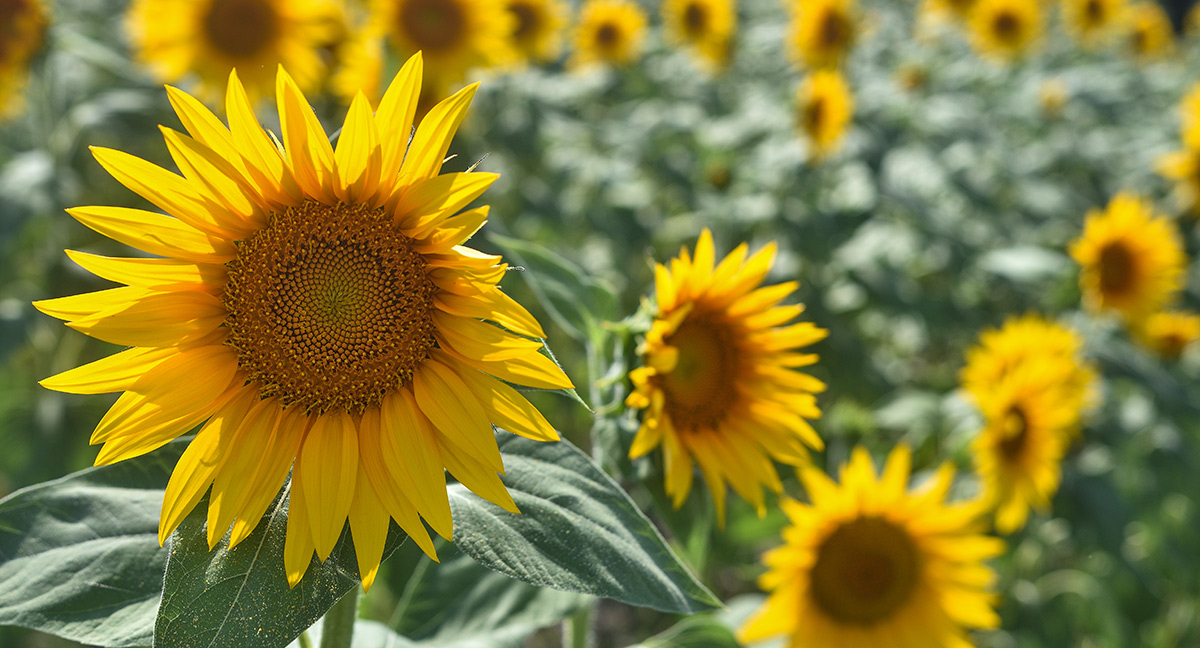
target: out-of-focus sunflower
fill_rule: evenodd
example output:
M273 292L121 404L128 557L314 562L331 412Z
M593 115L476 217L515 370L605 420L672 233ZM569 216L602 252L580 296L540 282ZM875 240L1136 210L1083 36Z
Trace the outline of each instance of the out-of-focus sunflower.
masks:
M1166 13L1157 2L1143 1L1127 6L1121 21L1125 25L1124 38L1129 51L1140 60L1151 60L1163 57L1172 51L1174 46L1173 28Z
M646 410L628 456L637 459L662 445L666 492L678 508L686 500L692 486L694 458L712 493L719 519L723 520L727 485L765 514L764 486L777 493L783 488L771 459L799 467L810 460L805 446L819 449L824 445L807 420L820 416L813 393L824 390L823 383L795 369L816 363L817 355L798 351L828 335L810 322L790 322L803 311L803 305L779 305L796 287L796 281L760 288L773 263L776 247L771 244L747 258L748 247L743 243L716 265L711 233L706 228L697 242L694 257L685 249L668 266L656 266L657 307L653 326L640 350L644 364L629 374L635 390L626 399L627 406Z
M1180 125L1180 137L1185 147L1195 150L1200 150L1200 83L1196 83L1181 100L1179 105Z
M1186 259L1179 236L1170 220L1155 214L1151 203L1132 195L1123 193L1113 197L1105 211L1093 210L1087 215L1082 236L1071 244L1070 253L1081 267L1080 284L1085 306L1094 311L1115 311L1131 322L1161 310L1170 303L1182 287L1183 272Z
M645 37L647 17L639 6L627 0L588 0L581 10L573 40L574 52L569 63L574 68L596 63L623 66L633 62L640 56Z
M977 0L924 0L919 11L922 17L928 17L934 21L948 19L952 21L965 21L969 18Z
M1185 17L1184 23L1185 27L1185 33L1190 37L1194 38L1200 35L1200 4L1195 4Z
M1125 0L1063 0L1061 4L1063 18L1069 32L1086 47L1100 46L1112 36L1125 7Z
M868 454L861 446L854 449L850 462L841 468L841 487L815 468L806 468L801 475L812 504L786 500L782 505L792 524L782 532L786 544L767 552L762 559L768 570L758 582L769 594L765 603L738 632L739 640L748 643L786 634L789 646L836 646L840 648L872 648L886 645L895 648L957 647L969 645L967 630L996 628L1000 621L993 608L995 596L990 591L996 575L984 562L1004 552L1004 542L981 534L980 509L977 502L947 503L945 499L953 479L953 469L946 464L925 484L909 493L911 452L902 445L892 451L879 478Z
M1157 170L1160 175L1174 182L1175 190L1175 198L1182 208L1193 216L1200 216L1200 148L1185 148L1161 155L1157 163Z
M231 529L230 546L247 538L291 472L284 566L291 586L301 581L314 553L325 561L349 520L364 586L369 588L379 564L390 517L430 556L435 551L422 520L448 540L452 530L444 469L476 493L510 511L516 509L497 473L504 470L491 425L534 439L553 440L558 436L531 404L505 382L544 388L566 388L571 382L540 350L542 330L530 314L496 286L506 267L499 259L462 245L487 220L487 206L458 213L487 189L498 176L487 173L439 173L449 145L476 91L472 85L440 103L411 131L422 74L419 55L402 66L374 114L362 94L352 103L335 149L291 76L279 70L277 92L283 150L261 128L236 73L230 76L227 100L228 128L194 98L170 87L167 92L190 136L164 128L165 140L182 176L116 150L94 148L95 157L116 179L170 215L117 207L79 207L69 212L86 226L157 258L115 258L68 252L84 269L127 286L39 302L35 306L83 333L130 349L43 380L44 387L72 393L124 392L96 427L91 442L104 444L95 462L101 466L148 453L198 425L203 425L181 457L166 488L159 533L161 543L209 490L208 541L212 547Z
M0 4L0 121L11 117L21 110L24 104L23 93L29 74L29 64L43 44L48 24L48 13L41 0L2 0Z
M720 71L728 64L736 25L736 11L735 0L666 0L662 6L663 20L668 38L674 42L687 46L697 54L703 65L714 71Z
M858 30L855 0L807 0L791 5L792 14L787 36L790 54L795 62L813 68L830 68L839 66L848 55L854 43Z
M970 23L973 44L980 53L995 60L1012 61L1026 54L1042 36L1043 18L1038 0L979 0L972 11Z
M1136 324L1134 328L1135 336L1147 347L1165 360L1172 361L1177 360L1190 345L1200 339L1200 314L1181 311L1167 311L1153 314Z
M806 135L814 150L814 160L820 160L837 149L845 136L854 111L854 99L849 87L839 72L829 70L817 70L811 74L796 92L796 115L798 129Z
M167 82L177 82L192 73L196 78L195 92L208 101L217 101L231 70L238 69L252 102L270 96L274 89L276 68L283 65L303 91L316 90L326 74L326 64L323 49L334 44L345 32L339 3L324 0L134 0L127 15L127 25L137 59L149 66L160 79Z
M1046 79L1038 86L1038 100L1042 114L1048 119L1057 119L1062 113L1070 99L1070 91L1066 84L1061 78L1054 77Z
M360 91L373 105L381 98L386 52L386 36L373 25L354 32L340 44L337 50L336 65L331 78L331 88L334 94L346 104L350 103Z
M513 19L510 40L517 51L523 58L535 62L549 62L558 58L562 45L562 32L564 28L568 10L562 0L506 0L506 8Z
M371 29L385 34L388 46L402 58L420 51L423 56L428 77L436 80L445 88L455 87L465 79L468 71L477 68L485 69L509 64L518 58L509 38L513 28L513 18L505 9L503 3L492 0L371 0Z

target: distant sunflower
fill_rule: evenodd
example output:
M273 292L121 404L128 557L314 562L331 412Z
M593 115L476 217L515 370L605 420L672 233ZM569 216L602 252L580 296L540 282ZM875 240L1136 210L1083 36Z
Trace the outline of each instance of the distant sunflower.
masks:
M629 374L634 387L625 405L646 410L628 456L638 458L662 445L666 492L678 508L685 501L692 487L694 458L713 495L719 519L723 520L727 485L765 514L763 486L777 493L783 488L771 459L791 465L803 465L808 459L807 447L820 449L823 443L806 420L820 417L814 395L825 388L820 381L794 369L816 363L817 355L798 351L828 335L809 322L790 322L803 311L803 305L778 305L797 287L794 281L767 287L759 287L772 266L776 250L773 243L747 258L748 247L743 243L715 266L712 234L706 228L697 242L694 257L685 249L668 266L656 266L657 307L653 326L640 350L644 365Z
M562 0L506 0L506 9L513 18L510 39L515 48L522 57L532 62L549 62L557 59L561 50L562 42L562 34L565 24L568 10Z
M1135 326L1135 334L1140 341L1164 360L1173 361L1178 359L1188 347L1200 339L1200 314L1180 311L1167 311L1150 315Z
M845 135L854 110L854 98L847 84L838 72L829 70L819 70L812 73L798 90L796 96L796 112L798 128L807 136L815 152L814 159L819 160L837 149Z
M1173 28L1167 15L1158 2L1148 1L1141 1L1127 7L1123 19L1125 26L1125 41L1130 52L1140 60L1149 60L1163 57L1173 49L1174 43Z
M973 42L976 49L982 54L997 60L1012 61L1026 54L1042 35L1043 19L1038 0L979 0L974 8L970 22Z
M1102 44L1112 36L1125 7L1125 0L1062 0L1063 18L1068 30L1079 42L1088 47L1094 47Z
M782 532L786 544L767 552L762 559L768 570L758 582L769 594L765 603L737 633L745 644L786 634L789 646L856 648L907 648L958 647L970 645L966 630L998 628L1000 620L993 608L995 597L990 591L996 575L984 562L1004 552L1003 541L980 534L980 509L975 502L946 504L945 499L953 479L953 470L946 464L924 486L907 493L912 453L902 445L893 450L879 479L866 449L855 447L849 464L841 466L841 487L815 468L804 468L802 478L812 504L786 500L781 504L792 524Z
M793 60L811 68L830 68L839 66L848 55L857 35L858 30L856 10L856 0L808 0L794 5L787 38Z
M371 0L371 28L386 35L389 48L403 58L420 51L424 58L427 75L442 82L445 87L457 86L465 79L468 71L475 68L490 68L511 63L517 56L509 38L514 26L514 19L505 9L503 3L492 0Z
M378 29L370 26L352 33L338 46L336 59L337 63L332 75L330 84L333 93L345 104L351 103L356 95L361 92L374 106L382 95L386 60L386 36Z
M1062 113L1070 99L1070 90L1064 81L1056 76L1042 81L1038 89L1038 100L1042 114L1048 119L1057 119Z
M978 0L923 0L920 10L921 16L928 16L934 19L941 19L948 18L953 21L967 21Z
M0 120L12 117L24 106L23 93L29 74L29 63L42 47L49 18L41 0L2 0L0 4Z
M668 38L675 42L688 46L699 56L702 63L711 70L720 71L728 64L736 23L736 13L735 0L666 0L662 6L663 21Z
M203 425L180 459L166 487L158 538L162 543L211 487L207 525L209 546L215 546L232 526L230 546L247 538L291 472L284 566L292 587L302 579L314 553L325 561L349 520L364 588L374 580L391 518L428 554L435 553L423 521L448 540L453 532L444 469L481 496L512 512L516 507L497 473L504 470L491 425L537 440L558 439L548 422L509 384L556 389L571 383L541 349L542 330L531 315L496 286L506 267L498 258L461 245L486 222L487 206L458 213L487 189L498 176L488 173L439 173L449 145L476 91L472 85L440 103L411 131L423 68L417 55L401 68L374 114L362 94L352 103L335 149L293 79L280 68L277 89L282 149L262 130L235 72L230 76L227 103L229 129L189 94L167 88L176 112L192 137L164 128L165 140L182 177L121 151L95 148L95 157L116 179L170 215L116 207L80 207L69 212L85 225L157 258L111 258L69 251L72 260L101 277L129 286L38 302L35 306L83 333L130 349L43 380L47 388L73 393L124 392L98 424L91 443L104 443L95 462L103 466L150 452L198 425Z
M1180 137L1186 147L1195 150L1200 150L1200 83L1195 83L1179 103L1180 125Z
M1175 188L1175 198L1182 208L1195 217L1200 217L1200 148L1185 147L1179 150L1164 154L1158 159L1157 170L1160 175L1174 182Z
M267 97L273 92L276 68L281 65L288 69L304 92L318 88L327 70L321 49L332 45L343 33L342 16L339 4L325 0L134 0L126 18L136 57L151 68L160 79L167 82L176 82L193 73L197 79L196 92L207 100L216 101L232 69L238 69L252 102Z
M574 35L574 53L571 59L571 66L579 67L595 63L623 66L635 61L640 55L645 37L647 18L639 6L627 0L588 0L582 8Z
M1185 29L1185 33L1189 36L1193 38L1200 36L1200 4L1195 4L1185 17L1184 21Z
M1072 243L1070 253L1081 267L1080 285L1085 305L1094 311L1115 311L1132 321L1163 309L1182 288L1183 272L1186 261L1181 241L1171 222L1155 214L1150 203L1135 196L1122 193L1113 198L1104 212L1093 210L1088 214L1081 237Z

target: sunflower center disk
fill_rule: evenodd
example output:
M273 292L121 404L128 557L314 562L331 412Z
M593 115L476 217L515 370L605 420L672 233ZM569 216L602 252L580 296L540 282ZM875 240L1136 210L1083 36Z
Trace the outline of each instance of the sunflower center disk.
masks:
M868 626L884 620L908 601L917 585L920 566L917 552L909 534L880 517L861 517L843 524L827 537L819 547L811 575L811 595L816 605L831 618L844 624Z
M1017 407L1012 407L1005 416L1002 422L1003 428L1003 437L999 444L999 448L1001 455L1011 462L1019 458L1025 446L1028 435L1028 420L1023 410Z
M683 23L688 34L694 37L701 35L707 30L708 17L706 8L697 3L690 3L685 9L683 16Z
M262 397L278 397L285 406L296 405L319 414L336 407L352 413L379 403L386 394L411 381L414 372L435 345L432 298L436 288L426 274L426 262L410 240L379 210L371 211L360 205L329 205L308 201L281 213L273 213L267 227L239 243L236 258L228 263L229 275L223 298L228 313L225 323L230 331L227 343L237 349L240 367L260 386Z
M229 56L241 58L252 56L268 46L275 38L279 30L278 17L273 7L265 0L213 0L204 19L204 29L209 42L217 49Z
M805 104L802 115L803 127L806 133L815 138L821 134L823 124L825 120L826 100L822 97L813 97Z
M820 30L820 42L822 46L828 49L840 48L848 38L850 27L846 18L839 12L831 10L824 14Z
M516 40L523 41L533 36L538 30L540 21L538 12L532 7L526 4L520 3L515 3L508 7L509 12L516 18L516 26L513 32L513 36Z
M1020 20L1014 14L1007 12L1002 12L995 16L993 24L993 31L998 39L1005 42L1012 42L1018 37L1020 29Z
M1098 264L1099 278L1099 289L1102 294L1111 295L1122 294L1130 288L1133 282L1133 258L1128 249L1119 243L1112 243L1102 248L1099 254Z
M1089 24L1094 25L1104 22L1104 9L1101 2L1098 0L1089 0L1085 6L1085 14Z
M461 43L466 27L466 17L456 2L445 0L418 0L405 3L399 15L401 33L409 35L419 49L435 52L443 52L451 50Z
M733 385L738 367L737 349L733 337L727 327L710 320L687 320L665 342L679 350L675 368L670 372L659 376L665 396L665 408L677 430L683 431L713 428L723 420L733 400Z
M16 19L28 11L25 0L0 0L0 61L4 59L11 46L22 34L17 33Z
M595 36L597 45L601 48L606 50L614 48L618 45L620 38L620 31L616 26L610 23L602 24L597 30Z

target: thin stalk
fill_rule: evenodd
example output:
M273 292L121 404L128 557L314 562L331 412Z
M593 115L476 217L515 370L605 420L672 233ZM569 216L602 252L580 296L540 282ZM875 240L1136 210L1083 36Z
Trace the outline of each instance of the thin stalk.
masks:
M582 610L563 620L563 648L592 648L594 643L591 631L592 625L592 613L594 608L594 604Z
M351 588L350 592L337 602L325 613L320 648L350 648L357 611L359 588L356 586Z

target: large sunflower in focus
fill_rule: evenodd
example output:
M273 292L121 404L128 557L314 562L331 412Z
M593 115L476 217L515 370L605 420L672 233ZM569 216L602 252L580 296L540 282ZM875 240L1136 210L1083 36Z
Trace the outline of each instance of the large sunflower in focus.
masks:
M1180 239L1171 222L1155 214L1150 203L1129 194L1120 194L1112 199L1104 212L1094 210L1088 214L1081 238L1073 242L1070 249L1071 256L1081 265L1080 284L1085 304L1093 311L1115 311L1131 322L1164 308L1182 288L1183 272L1186 260Z
M324 76L326 64L321 50L341 37L343 30L340 4L324 0L134 0L127 17L127 24L137 59L150 66L162 81L175 82L190 74L197 76L196 91L205 99L217 101L231 70L237 68L252 102L273 93L276 67L285 66L304 92L316 89Z
M506 0L505 8L512 17L511 43L522 57L530 61L539 62L551 62L559 56L562 42L562 31L564 27L568 10L562 0Z
M807 0L794 6L787 38L793 60L812 68L829 68L838 66L848 55L857 35L858 30L855 0Z
M739 631L739 640L748 643L781 635L789 636L788 646L856 648L919 648L968 646L967 628L996 628L1000 621L993 609L994 596L988 592L996 576L983 562L1004 552L1003 541L980 534L979 507L973 503L945 503L954 472L946 465L928 483L912 492L906 491L910 476L911 454L903 445L893 450L879 478L865 449L857 446L848 465L842 466L840 486L815 468L806 468L801 475L812 504L784 501L782 505L792 524L782 532L786 544L763 555L768 570L760 579L760 586L770 593L764 605Z
M1063 18L1068 30L1085 46L1092 47L1102 44L1112 35L1124 10L1125 0L1062 0Z
M28 78L30 61L42 46L48 22L47 12L41 0L0 0L0 121L16 114L24 104L22 94Z
M455 86L464 80L468 71L474 68L490 68L510 63L517 57L509 41L514 19L504 8L503 3L492 0L371 0L372 23L370 29L386 35L390 47L401 56L406 57L420 51L424 59L427 73L446 87Z
M1019 58L1029 51L1042 34L1043 19L1038 0L979 0L973 8L970 23L973 44L980 53L996 60L1009 61Z
M85 225L157 258L112 258L69 252L78 264L100 276L128 286L36 303L39 309L92 336L130 349L42 381L50 389L75 393L124 392L98 424L91 441L103 444L95 463L103 465L142 455L203 424L176 466L165 492L159 535L162 542L211 487L207 529L210 547L231 529L230 546L246 539L292 471L284 565L290 585L300 582L314 553L325 561L349 520L365 588L375 577L391 518L431 556L434 550L422 520L448 540L452 529L443 470L481 496L511 511L516 509L497 473L504 470L491 425L534 439L554 440L557 433L509 383L550 389L570 386L568 378L540 351L542 330L531 316L496 286L506 267L498 258L461 245L486 221L487 206L464 211L498 176L486 173L439 173L448 148L476 90L471 86L440 103L411 131L423 70L416 55L402 67L374 114L362 94L351 104L335 150L291 76L279 70L277 87L282 149L261 129L236 73L230 76L227 98L228 128L189 95L168 87L171 102L191 136L163 128L166 142L182 176L116 150L94 149L95 157L117 180L169 214L114 207L81 207L69 211Z
M641 350L644 365L629 374L635 388L626 401L627 406L646 410L628 456L637 459L662 445L666 492L678 508L685 501L692 487L694 459L712 492L719 519L724 519L726 484L765 514L764 486L777 493L782 485L771 459L797 466L809 461L806 446L819 449L824 445L806 420L820 416L813 394L824 389L823 383L794 369L816 363L817 355L798 351L828 335L809 322L788 323L803 311L803 305L778 305L796 288L796 282L760 287L775 258L774 244L750 256L744 243L716 264L712 236L707 229L701 234L692 257L685 248L668 266L656 266L657 312Z
M662 6L663 21L668 38L689 47L697 54L704 65L715 72L721 70L728 64L736 25L736 9L734 0L666 0Z
M796 93L796 112L798 129L806 135L814 151L813 160L819 160L837 149L845 135L854 111L854 98L846 82L838 72L830 70L819 70L812 73Z
M647 21L646 15L639 6L628 0L589 0L581 9L573 40L574 52L571 59L571 66L578 67L599 63L620 66L631 64L640 54L644 43Z

